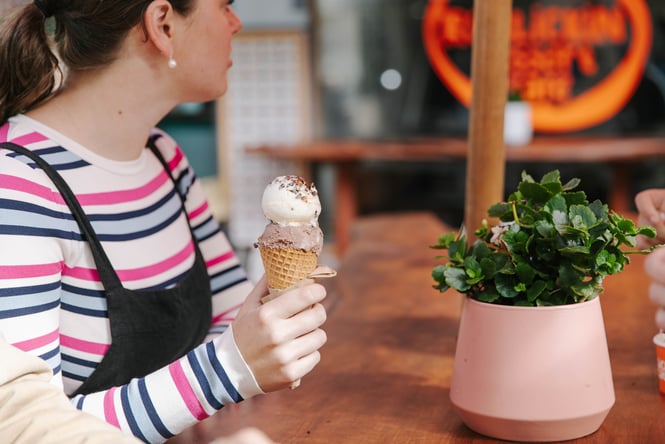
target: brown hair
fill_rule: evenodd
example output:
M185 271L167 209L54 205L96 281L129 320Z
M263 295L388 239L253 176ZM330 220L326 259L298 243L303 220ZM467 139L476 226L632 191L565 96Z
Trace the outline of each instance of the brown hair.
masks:
M41 9L34 2L15 9L0 25L0 123L15 114L27 111L49 97L58 86L56 82L59 72L58 57L70 71L90 69L103 66L113 61L124 38L133 27L142 22L145 9L153 0L41 0ZM186 15L191 11L193 0L169 0L176 12ZM53 26L48 22L42 10L52 14ZM53 30L47 34L47 25ZM55 47L55 54L51 47L51 42Z

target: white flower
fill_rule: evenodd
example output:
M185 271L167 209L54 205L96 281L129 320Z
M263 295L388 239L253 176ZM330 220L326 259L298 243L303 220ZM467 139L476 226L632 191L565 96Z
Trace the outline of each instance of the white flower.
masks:
M493 234L490 240L490 242L496 245L500 246L502 242L502 237L504 233L510 230L515 223L513 220L509 222L501 222L497 225L492 227L491 230Z

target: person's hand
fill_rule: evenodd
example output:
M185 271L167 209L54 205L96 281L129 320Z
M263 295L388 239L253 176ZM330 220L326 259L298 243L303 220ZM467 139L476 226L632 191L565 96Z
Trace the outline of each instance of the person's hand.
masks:
M214 440L209 444L276 444L268 436L258 429L251 427L241 429L241 430L231 435L225 437L221 437Z
M655 318L656 325L660 329L665 330L665 248L659 248L650 253L647 257L645 263L645 270L651 281L649 289L649 296L652 302L658 306Z
M643 236L638 236L637 242L638 248L647 248L653 245L657 245L665 243L665 189L648 189L638 193L635 198L635 204L638 211L638 225L649 225L654 227L657 233L655 238L647 238Z
M252 371L259 385L265 393L297 385L297 381L312 370L320 360L319 350L325 343L327 339L325 332L319 328L326 321L326 310L320 303L326 297L326 290L322 285L312 283L284 292L278 297L266 303L261 303L261 298L268 294L267 282L264 276L247 298L233 323L233 332L235 341L240 352Z

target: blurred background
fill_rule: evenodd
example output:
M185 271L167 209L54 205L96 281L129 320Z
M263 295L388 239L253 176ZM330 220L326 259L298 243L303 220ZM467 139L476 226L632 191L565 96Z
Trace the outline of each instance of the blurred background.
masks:
M435 20L440 52L463 74L470 75L470 44L469 40L473 0L238 0L232 5L245 26L234 42L229 93L216 102L182 104L159 124L178 140L207 190L213 210L252 271L261 272L252 245L266 222L259 205L263 187L277 174L302 174L315 181L323 199L321 222L327 241L334 244L335 166L325 162L308 163L247 154L246 147L267 144L297 144L314 140L406 141L420 137L467 138L469 110L441 71L434 54L425 47L424 22ZM598 122L555 133L535 127L535 139L548 137L623 138L662 137L665 132L665 0L514 0L511 60L511 86L522 99L536 106L545 102L558 107L594 89L624 62L638 33L649 40L648 54L620 108ZM355 190L359 216L398 211L432 211L451 227L460 224L464 215L465 161L397 161L365 160L353 164L358 186ZM565 178L580 177L588 197L606 199L613 184L610 167L603 163L574 162L557 164L509 162L506 166L506 189L514 188L523 169L536 176L557 167ZM644 188L665 186L665 156L634 163L630 172L630 195ZM26 2L4 0L4 6ZM434 18L435 3L442 16Z

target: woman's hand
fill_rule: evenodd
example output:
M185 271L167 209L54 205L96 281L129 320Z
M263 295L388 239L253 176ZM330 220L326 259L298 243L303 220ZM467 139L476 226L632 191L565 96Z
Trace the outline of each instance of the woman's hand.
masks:
M649 288L649 296L652 302L658 306L655 319L657 327L665 331L665 249L661 248L655 250L648 255L645 262L645 271L651 280L651 284Z
M643 236L639 236L637 240L639 248L647 248L653 245L657 245L665 243L665 189L647 189L637 194L635 198L635 204L639 213L638 218L638 225L648 225L652 226L656 229L657 233L655 238L647 238Z
M261 303L261 298L268 294L267 284L265 276L251 292L233 323L233 333L238 349L249 366L262 390L268 392L289 387L312 370L320 360L319 350L325 343L327 339L325 332L319 328L326 321L326 310L320 303L326 297L326 290L322 285L312 283L284 292L278 297L266 303Z

